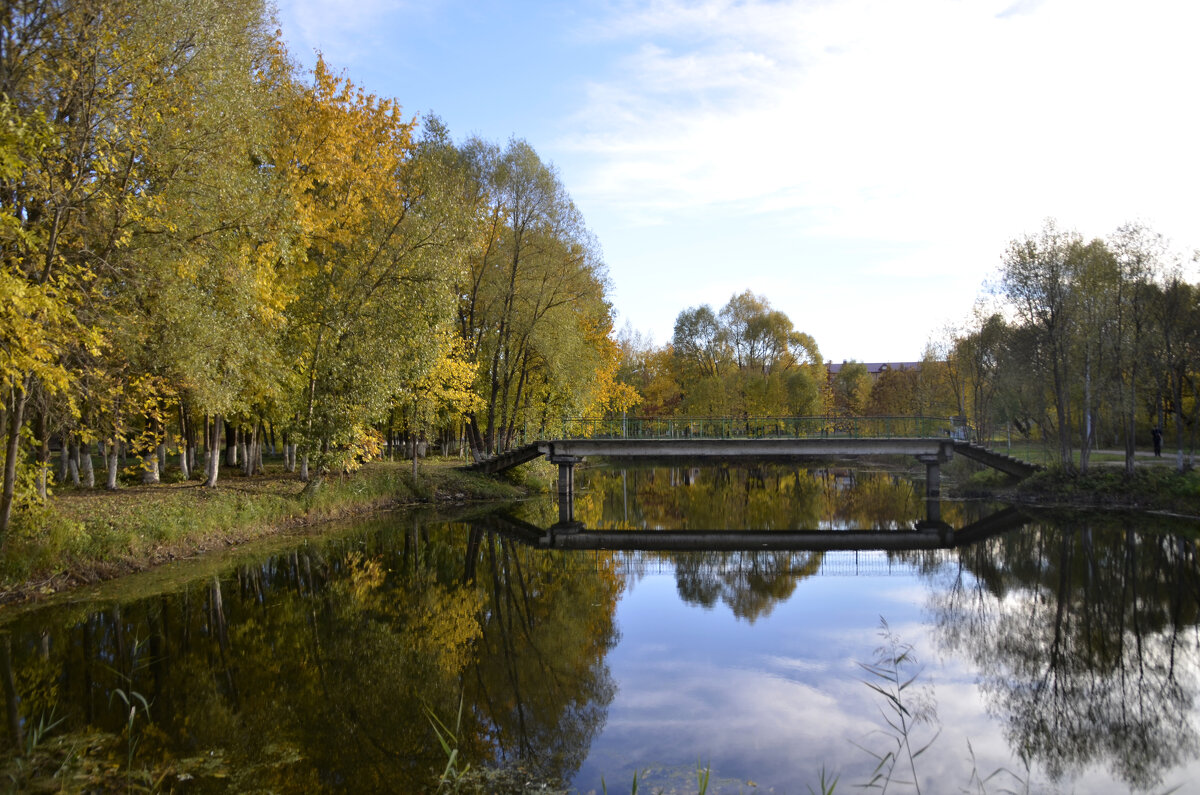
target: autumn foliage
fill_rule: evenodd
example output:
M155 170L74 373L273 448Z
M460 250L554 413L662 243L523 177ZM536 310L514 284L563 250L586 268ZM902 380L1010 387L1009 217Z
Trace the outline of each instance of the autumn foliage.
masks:
M290 61L267 3L217 0L16 0L0 10L0 383L4 473L0 512L0 543L21 511L44 501L54 483L118 485L130 457L140 479L154 483L168 465L181 476L216 485L224 465L251 475L261 467L264 446L282 452L286 468L313 482L391 449L394 440L470 440L480 451L514 443L516 429L567 412L620 407L631 395L614 378L617 362L605 272L597 247L552 169L522 140L501 148L474 139L457 145L438 119L407 116L395 100L375 96L322 61L307 73Z

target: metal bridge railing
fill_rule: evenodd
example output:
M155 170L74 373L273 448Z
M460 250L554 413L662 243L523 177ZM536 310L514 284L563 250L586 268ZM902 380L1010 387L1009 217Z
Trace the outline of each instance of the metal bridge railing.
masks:
M756 573L762 570L755 560L766 560L774 576L794 575L799 579L814 576L836 577L893 576L913 577L937 567L956 564L959 554L957 550L929 550L921 553L921 560L907 560L892 553L881 551L831 551L811 554L819 556L819 563L815 570L798 558L794 569L780 568L778 554L769 552L739 553L726 552L715 553L705 567L710 574L723 577L739 573ZM672 553L616 550L610 551L576 552L578 561L594 560L597 570L605 570L614 565L621 574L638 578L651 574L676 574L679 560L686 559L687 553Z
M558 423L550 422L544 430L544 438L619 439L656 439L679 438L714 439L729 438L946 438L952 431L951 422L946 418L924 417L669 417L565 418Z

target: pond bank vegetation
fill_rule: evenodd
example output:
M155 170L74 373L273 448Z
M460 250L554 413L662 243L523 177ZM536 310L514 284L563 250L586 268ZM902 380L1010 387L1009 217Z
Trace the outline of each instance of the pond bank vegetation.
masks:
M315 490L284 472L271 469L257 476L225 479L218 488L206 488L195 480L101 491L64 489L23 519L20 532L11 536L0 565L0 604L32 598L84 583L91 583L268 536L351 516L406 505L515 499L545 487L536 468L502 479L457 470L456 459L423 462L415 478L409 463L371 462L349 476L328 478Z
M957 497L979 498L984 497L1020 505L1081 509L1098 508L1167 513L1200 518L1200 471L1190 469L1181 473L1167 466L1141 466L1130 475L1118 466L1098 466L1083 472L1050 467L1018 482L995 470L985 469L976 471L961 479L950 491Z

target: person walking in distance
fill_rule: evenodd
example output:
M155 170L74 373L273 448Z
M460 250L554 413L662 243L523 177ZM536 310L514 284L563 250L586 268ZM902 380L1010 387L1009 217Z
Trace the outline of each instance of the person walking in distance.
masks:
M1152 431L1154 457L1161 457L1162 441L1163 434L1160 428L1156 426Z

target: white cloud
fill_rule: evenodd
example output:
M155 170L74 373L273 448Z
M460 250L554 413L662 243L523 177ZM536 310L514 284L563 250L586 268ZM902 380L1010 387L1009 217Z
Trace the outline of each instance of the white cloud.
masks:
M1196 245L1200 149L1194 146L1190 102L1192 76L1200 72L1200 53L1188 39L1200 20L1200 7L1161 0L1136 4L1058 0L766 2L656 0L610 5L592 35L623 53L603 72L594 72L556 148L571 160L571 190L591 218L600 217L622 311L636 326L669 335L670 319L685 306L749 288L764 292L836 357L899 358L918 356L927 334L970 309L971 301L998 264L1008 240L1037 229L1048 216L1089 236L1105 236L1128 219L1142 219L1186 249ZM860 317L890 317L892 328L885 340L868 324L846 322L848 306ZM754 240L736 239L740 228L772 218L774 240L757 226ZM670 288L670 305L644 294L649 279ZM713 278L737 285L716 291ZM636 244L622 240L637 230Z
M923 241L950 225L970 237L1001 223L1016 233L1032 218L1054 215L1112 224L1135 213L1168 214L1185 181L1193 184L1200 171L1189 138L1188 85L1200 62L1181 31L1193 28L1180 4L1127 5L1096 3L965 3L944 0L898 3L864 1L829 4L746 2L650 3L602 26L603 34L633 44L613 75L588 86L586 103L573 120L571 146L596 158L595 167L577 193L621 205L644 221L714 205L735 205L749 212L810 210L811 231L830 235Z

